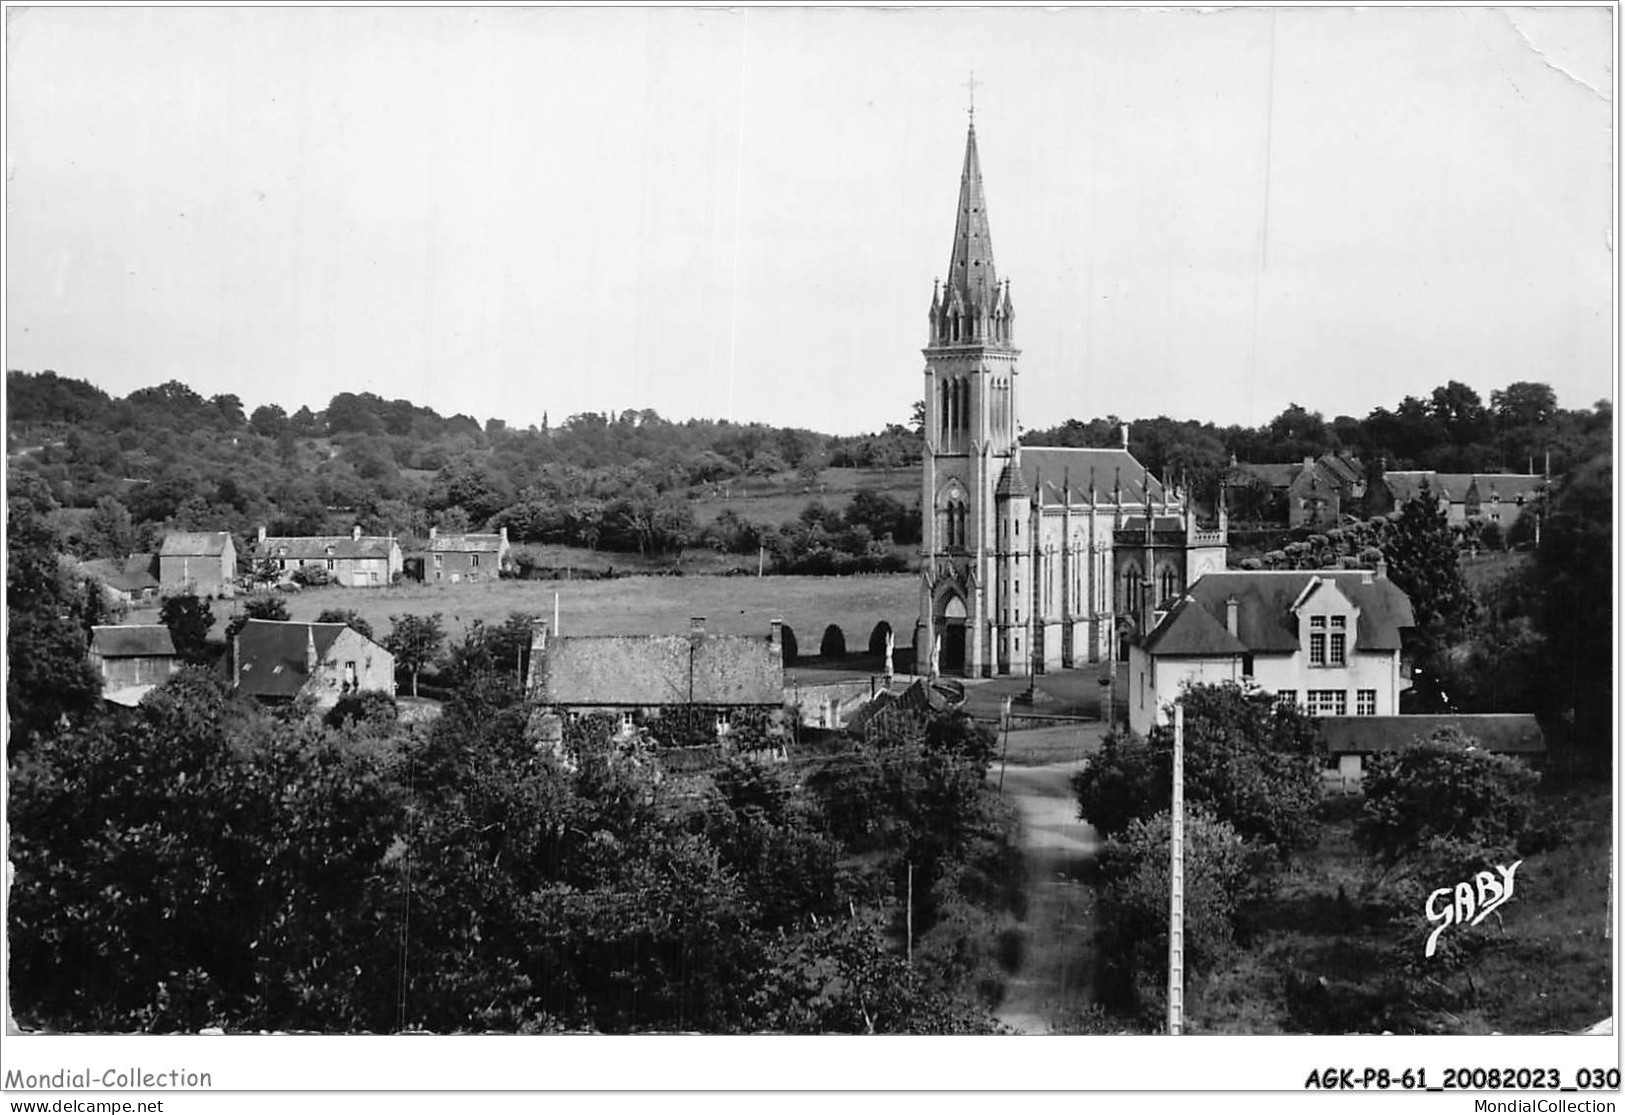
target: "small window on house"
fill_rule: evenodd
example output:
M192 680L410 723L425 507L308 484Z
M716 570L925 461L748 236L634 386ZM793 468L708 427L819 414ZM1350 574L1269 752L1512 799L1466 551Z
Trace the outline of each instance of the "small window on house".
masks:
M471 568L479 568L480 562L480 555L476 553L471 555L470 562Z
M1356 713L1363 716L1376 715L1376 689L1362 689L1357 691Z
M1251 653L1243 655L1242 664L1242 672L1244 677L1253 677L1255 668L1254 657Z
M1310 666L1325 666L1327 662L1327 650L1326 633L1318 631L1312 631L1310 637L1309 648Z
M1334 666L1341 666L1346 665L1346 634L1342 632L1335 632L1331 634L1330 645L1330 664Z
M443 566L443 555L438 553L434 554L434 563L435 567L439 568Z
M1297 691L1292 689L1279 690L1277 696L1279 704L1290 707L1296 707L1298 703L1297 696Z

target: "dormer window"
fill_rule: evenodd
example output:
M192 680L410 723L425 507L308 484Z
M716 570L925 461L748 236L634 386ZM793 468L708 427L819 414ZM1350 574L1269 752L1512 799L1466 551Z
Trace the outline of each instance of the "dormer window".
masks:
M1310 616L1309 654L1311 666L1325 666L1327 662L1327 617L1323 615Z
M1347 662L1347 644L1346 617L1339 615L1330 617L1331 624L1329 654L1330 664L1334 666L1344 666Z

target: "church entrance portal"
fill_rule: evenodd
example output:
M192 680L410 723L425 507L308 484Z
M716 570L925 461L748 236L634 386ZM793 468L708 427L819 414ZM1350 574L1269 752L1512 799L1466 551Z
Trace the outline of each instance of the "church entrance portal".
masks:
M939 627L942 638L940 669L943 673L962 673L966 662L966 610L962 599L956 595L945 600Z

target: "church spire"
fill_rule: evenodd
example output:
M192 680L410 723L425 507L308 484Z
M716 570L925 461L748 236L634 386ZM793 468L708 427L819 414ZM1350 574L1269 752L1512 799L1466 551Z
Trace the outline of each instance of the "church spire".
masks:
M991 316L998 305L998 289L973 117L969 127L959 193L955 231L947 282L948 290L959 295L969 316L980 323ZM974 340L992 339L984 334Z

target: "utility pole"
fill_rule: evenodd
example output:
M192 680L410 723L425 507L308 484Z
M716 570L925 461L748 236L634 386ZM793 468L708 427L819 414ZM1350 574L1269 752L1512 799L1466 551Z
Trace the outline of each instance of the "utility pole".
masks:
M1183 767L1184 720L1182 703L1174 704L1174 739L1172 797L1170 816L1171 825L1168 1020L1169 1035L1182 1034L1184 1021L1183 998L1183 908L1184 886Z
M913 920L912 916L913 868L912 862L909 860L907 868L907 910L906 914L907 962L911 967L912 961L912 940L913 934L912 930Z

